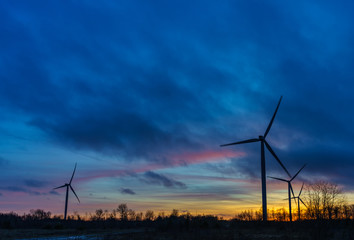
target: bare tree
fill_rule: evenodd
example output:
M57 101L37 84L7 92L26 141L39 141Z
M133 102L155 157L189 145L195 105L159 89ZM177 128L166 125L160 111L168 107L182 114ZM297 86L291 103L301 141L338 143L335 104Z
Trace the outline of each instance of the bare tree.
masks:
M95 219L98 220L102 220L104 215L104 213L102 209L97 209L95 212Z
M127 204L123 203L125 204L120 204L117 209L117 211L120 215L120 219L123 221L129 220L128 219L128 209Z
M136 214L136 221L142 221L143 219L143 214L144 213L140 212Z
M131 221L135 221L136 219L136 214L134 210L130 209L128 211L129 220Z
M77 218L76 219L80 221L81 219L81 217L77 211L76 212L75 210L73 215Z
M112 219L116 219L117 214L117 210L115 209L114 208L110 214L109 213L109 218Z
M351 204L349 207L350 211L349 209L349 218L354 219L354 204Z
M159 212L158 215L159 218L163 219L167 216L165 216L165 212L163 211L161 212Z
M284 208L280 208L276 210L275 215L275 219L278 221L284 221L288 218L288 214L289 215L287 210Z
M242 213L237 214L237 218L240 220L245 221L253 221L254 219L254 214L252 210L245 210L241 212Z
M179 211L177 209L173 209L171 213L170 217L178 217L179 215Z
M263 211L262 207L259 211L255 211L255 220L257 221L261 221L263 218Z
M145 218L146 220L150 220L150 221L154 219L154 212L151 210L147 210L145 213Z
M306 213L306 217L312 219L332 219L334 214L338 218L339 210L345 202L345 197L341 188L336 184L324 181L319 181L314 183L306 185L306 195L305 199L307 207Z
M37 210L31 209L30 211L30 215L31 215L33 219L44 220L42 219L50 218L51 214L51 212L45 212L44 210L40 209L35 209Z

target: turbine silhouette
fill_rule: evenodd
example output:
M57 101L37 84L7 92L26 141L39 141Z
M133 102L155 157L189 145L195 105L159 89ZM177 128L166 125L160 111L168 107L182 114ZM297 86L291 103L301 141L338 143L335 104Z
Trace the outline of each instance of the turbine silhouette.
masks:
M295 199L295 203L297 198L298 200L298 220L300 220L300 212L301 214L300 209L300 202L301 200L302 205L303 203L306 208L307 206L300 197L301 194L303 189L304 183L303 183L300 191L297 197L294 196L293 199Z
M55 188L52 190L66 187L66 196L65 205L64 220L66 220L67 214L68 198L69 192L69 188L70 188L72 192L73 192L77 199L80 204L80 201L77 195L71 185L76 169L77 164L76 162L75 167L70 180L69 183L66 183L63 185Z
M263 136L261 135L257 138L250 139L242 141L226 144L220 145L221 147L240 144L256 142L261 142L261 167L262 189L262 197L263 217L263 221L267 221L267 206L266 187L266 175L265 158L264 145L266 146L269 151L274 157L285 171L291 179L291 176L285 167L272 149L266 140L266 137L268 134L272 125L280 104L282 99L282 96L281 96L275 111L271 120Z
M290 222L292 222L291 204L291 199L292 199L290 195L290 190L292 193L294 195L292 196L295 197L291 183L291 181L293 181L300 172L306 165L306 164L289 180L288 180L280 178L273 177L267 176L270 178L275 179L281 181L287 182L288 184L288 199L285 200L289 200L289 214ZM296 204L296 199L294 198L295 202Z

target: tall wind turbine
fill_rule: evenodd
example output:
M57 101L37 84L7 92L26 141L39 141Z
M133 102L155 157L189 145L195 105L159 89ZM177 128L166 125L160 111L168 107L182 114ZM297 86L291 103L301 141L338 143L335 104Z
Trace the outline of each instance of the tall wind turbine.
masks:
M265 159L264 144L270 152L278 162L288 175L291 179L291 176L285 167L279 159L266 140L266 137L268 134L272 125L280 104L282 99L282 96L281 96L275 111L271 120L263 136L261 135L257 138L250 139L242 141L226 144L220 145L221 147L240 144L256 142L260 142L261 144L261 168L262 190L262 197L263 217L263 221L267 221L267 207L266 186L266 172Z
M298 200L298 220L300 220L300 214L301 216L300 212L301 214L300 209L300 200L301 202L301 203L305 205L306 208L307 206L300 197L301 194L303 189L304 183L303 183L300 191L297 197L294 196L293 199L295 199L295 202L297 198Z
M288 183L288 192L289 208L289 212L290 222L292 222L291 203L291 199L292 199L290 195L290 191L291 191L294 197L295 197L291 183L291 181L293 181L300 172L306 165L306 164L289 180L284 179L280 178L272 177L267 176L270 178L286 182ZM295 201L296 203L296 198Z
M54 189L58 189L61 188L66 187L66 196L65 205L64 220L66 220L67 214L68 198L69 192L69 188L70 188L72 192L73 192L77 199L80 204L80 201L77 195L71 185L76 169L77 164L76 162L75 167L70 180L69 183L65 183L64 185L54 188Z

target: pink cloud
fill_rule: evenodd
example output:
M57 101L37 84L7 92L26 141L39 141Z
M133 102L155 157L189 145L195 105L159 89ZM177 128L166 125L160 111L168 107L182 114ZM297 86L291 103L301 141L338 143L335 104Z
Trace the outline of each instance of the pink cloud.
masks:
M195 164L207 162L220 161L220 159L225 159L230 158L241 157L245 155L245 153L243 152L237 152L229 150L221 150L219 151L213 151L195 152L191 152L173 155L170 157L173 162L173 165L178 165Z
M135 174L162 169L181 166L193 164L198 164L202 163L219 161L231 158L241 157L246 154L243 152L238 152L230 150L221 150L217 151L213 151L191 152L187 152L179 154L172 154L165 157L169 160L168 164L164 163L152 163L146 164L132 163L140 166L134 167L128 164L126 169L108 170L104 170L97 173L88 173L86 177L82 177L75 180L79 182L85 181L89 181L94 179L107 177L126 176L131 174Z

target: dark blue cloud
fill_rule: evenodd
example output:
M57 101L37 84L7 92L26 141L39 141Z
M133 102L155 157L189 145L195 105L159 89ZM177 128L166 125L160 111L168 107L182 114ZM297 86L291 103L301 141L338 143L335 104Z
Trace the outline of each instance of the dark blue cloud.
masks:
M131 189L127 188L123 188L119 191L123 194L135 195L136 193Z
M177 181L167 177L165 175L154 173L156 172L149 171L145 173L141 179L141 181L142 181L149 184L159 185L163 185L164 187L171 188L186 188L186 186L183 182Z
M2 187L1 189L13 192L27 192L27 190L25 188L16 186L9 186L5 187Z
M54 195L61 195L59 193L53 190L52 189L49 193L49 194Z
M26 186L36 188L40 188L45 186L48 184L45 182L32 179L28 179L24 181L24 182Z
M41 193L37 191L33 191L29 189L21 187L22 186L8 186L4 187L0 187L1 190L3 190L11 192L19 192L26 193L30 195L45 195L45 193Z
M263 134L280 95L284 97L268 139L291 173L306 161L309 170L331 176L335 170L333 180L345 184L352 180L353 165L349 162L353 155L354 134L351 124L354 120L354 113L350 105L354 100L353 93L354 41L352 2L347 0L338 5L328 1L271 2L245 1L215 3L211 1L181 1L177 3L162 1L153 4L142 1L129 1L93 3L16 1L1 1L0 6L0 31L4 33L0 41L0 99L2 111L25 116L24 121L46 133L54 142L69 148L94 151L101 154L122 156L128 161L139 159L170 164L170 152L197 151L213 148L221 144ZM242 161L232 160L229 168L249 177L259 175L259 145L237 147L248 154ZM267 156L267 166L270 172L282 173L274 160ZM160 179L163 185L176 184ZM226 171L216 166L215 171Z

